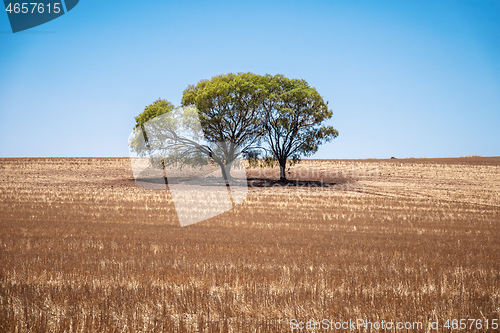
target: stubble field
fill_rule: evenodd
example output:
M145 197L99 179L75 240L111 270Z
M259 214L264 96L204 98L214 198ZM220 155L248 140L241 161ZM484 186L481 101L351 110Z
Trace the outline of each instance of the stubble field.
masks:
M179 226L171 196L167 190L149 190L135 186L129 160L125 158L42 158L0 159L0 332L291 332L291 323L326 319L338 322L361 319L373 322L423 322L423 329L384 329L384 333L427 331L428 321L439 321L439 329L431 332L449 332L444 326L447 319L475 319L483 321L483 332L500 332L491 327L492 320L500 318L500 157L450 159L356 160L306 160L290 169L289 178L294 180L285 186L275 181L278 169L248 169L251 188L244 202L232 210L209 220L183 228ZM363 326L352 331L368 332L371 328Z

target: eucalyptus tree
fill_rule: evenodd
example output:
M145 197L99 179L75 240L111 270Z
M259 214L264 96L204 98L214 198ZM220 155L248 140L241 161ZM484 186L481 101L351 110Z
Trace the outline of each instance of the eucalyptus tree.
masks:
M228 74L215 76L208 80L203 80L194 85L189 85L183 92L182 103L183 107L175 108L170 102L160 99L148 106L136 119L135 135L130 142L131 149L138 153L153 156L164 166L166 156L169 163L203 164L209 159L219 165L226 184L231 177L231 166L240 157L255 157L257 151L264 151L280 164L280 180L286 180L286 167L288 159L298 160L304 156L309 156L316 152L321 144L338 136L338 131L331 126L324 125L324 121L332 117L332 112L316 89L309 86L305 80L289 79L281 75L258 75L251 73Z
M136 122L133 134L130 139L129 145L132 151L139 156L148 157L153 167L161 167L165 170L166 165L177 165L181 167L185 165L195 166L207 164L210 151L205 143L202 130L198 120L197 110L192 107L181 107L175 108L173 104L163 99L158 99L146 107L142 113L135 118Z
M324 125L324 121L331 118L333 114L319 93L304 80L287 78L279 74L274 76L268 75L261 77L261 84L265 92L265 98L261 99L264 112L264 121L262 122L264 130L264 139L273 158L278 161L280 168L280 180L286 180L286 165L288 159L298 160L302 157L314 154L322 143L329 141L337 137L339 133L332 126Z
M210 156L220 167L224 177L231 178L230 171L232 163L239 157L249 155L259 146L264 131L263 120L263 100L266 94L261 84L261 76L249 73L228 74L215 76L208 80L203 80L194 85L189 86L183 91L182 105L187 106L192 105L196 107L202 130L211 152Z

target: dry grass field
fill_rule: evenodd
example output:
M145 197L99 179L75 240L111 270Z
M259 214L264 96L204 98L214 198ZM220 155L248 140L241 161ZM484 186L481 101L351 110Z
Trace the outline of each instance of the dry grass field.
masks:
M248 170L251 188L245 201L234 209L207 221L180 228L169 191L143 189L135 185L128 158L48 158L0 159L0 332L290 332L290 320L302 321L327 319L337 321L353 320L423 322L423 330L379 330L386 332L428 331L427 322L439 320L440 328L431 332L450 332L443 325L447 319L476 319L489 322L500 317L500 158L473 157L452 159L337 160L306 160L290 169L290 184L283 186L276 182L277 168ZM484 325L480 332L500 332ZM361 327L355 332L369 332L369 327Z

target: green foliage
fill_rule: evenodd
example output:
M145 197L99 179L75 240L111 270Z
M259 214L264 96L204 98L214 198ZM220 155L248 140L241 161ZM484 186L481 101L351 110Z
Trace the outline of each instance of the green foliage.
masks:
M247 154L258 144L263 132L262 119L262 101L265 96L261 86L260 76L250 73L230 74L215 76L208 80L202 80L196 86L191 85L184 91L182 101L183 106L195 105L199 115L199 119L206 139L212 146L214 151L219 151L217 164L229 165L242 154Z
M150 157L151 166L162 167L175 164L196 166L197 165L204 165L208 163L208 155L203 144L203 133L197 119L197 111L194 107L179 108L175 108L171 102L159 99L146 107L143 112L136 119L136 124L133 135L130 140L129 145L132 151L138 155Z
M309 156L315 153L321 144L337 137L339 132L332 127L323 125L323 121L331 118L333 114L315 88L309 86L305 80L289 79L281 75L267 75L260 78L266 97L263 104L265 119L263 123L265 139L274 158L279 162L281 170L281 179L286 179L285 168L288 159L291 158L294 163L298 162L302 156Z
M254 155L247 157L248 164L248 168L253 168L258 167L262 168L267 167L274 167L276 164L276 160L271 156L266 156L259 158L259 156L257 155Z
M159 98L151 104L145 107L144 111L140 115L135 118L136 122L136 128L142 125L148 121L156 117L166 113L171 112L174 108L173 104L163 99Z
M132 149L140 154L155 152L157 156L168 156L170 160L199 161L208 156L223 169L227 169L240 156L246 157L251 164L266 166L271 166L277 161L280 166L282 179L286 179L285 168L288 160L295 164L304 156L309 156L317 152L320 145L337 137L339 133L331 126L323 125L324 121L331 118L333 114L319 93L304 80L289 79L280 74L263 76L250 73L229 74L213 76L210 80L203 80L194 85L190 85L184 90L182 101L183 108L175 108L170 102L160 99L148 106L136 119L136 135L130 142ZM259 159L259 151L264 152L264 159Z

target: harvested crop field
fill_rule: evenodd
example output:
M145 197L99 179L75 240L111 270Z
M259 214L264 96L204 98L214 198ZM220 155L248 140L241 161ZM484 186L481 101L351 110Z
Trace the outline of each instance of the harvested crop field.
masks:
M448 332L446 320L474 319L482 322L481 332L500 332L491 325L500 318L500 157L473 157L451 159L307 160L289 169L289 184L278 183L278 168L248 169L249 193L246 199L234 209L207 221L180 228L169 191L136 187L128 158L38 158L0 159L0 332L288 332L294 324L326 320L337 322L353 321L423 323L423 328L379 330L386 332L428 331L429 322L438 321L439 327L431 332ZM378 331L362 325L336 331Z

